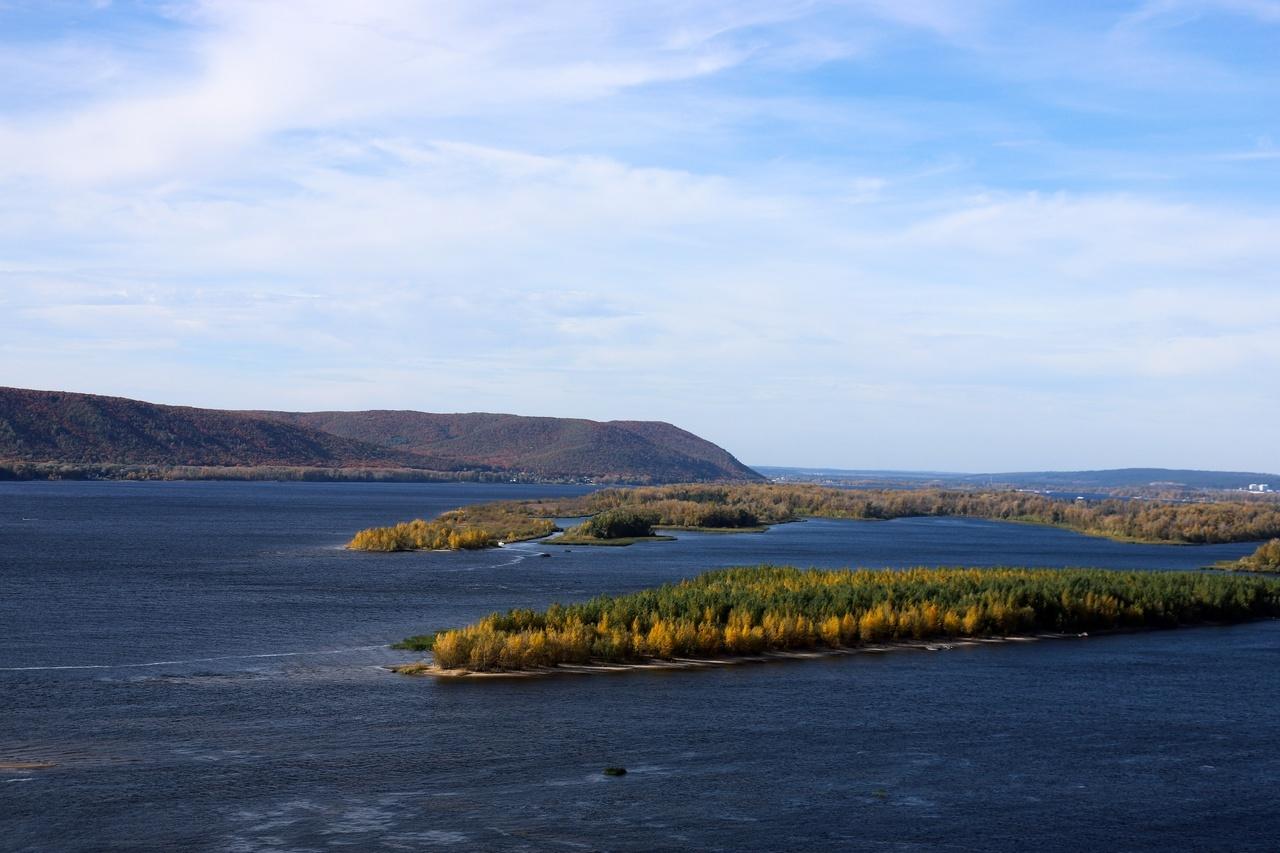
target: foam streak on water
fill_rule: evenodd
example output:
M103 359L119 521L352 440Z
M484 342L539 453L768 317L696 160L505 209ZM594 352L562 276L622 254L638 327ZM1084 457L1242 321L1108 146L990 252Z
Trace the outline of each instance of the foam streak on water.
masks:
M155 661L140 663L101 664L84 664L18 667L0 667L0 672L10 672L54 670L122 669L182 665L220 661L243 660L329 655L338 655L358 651L367 651L384 647L380 645L369 645L332 650L264 653L244 655L228 655L178 660Z

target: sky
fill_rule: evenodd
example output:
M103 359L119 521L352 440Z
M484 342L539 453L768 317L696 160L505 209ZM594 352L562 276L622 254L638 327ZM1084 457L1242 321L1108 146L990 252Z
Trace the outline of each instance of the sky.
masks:
M1166 0L1068 3L979 0L428 2L82 2L0 0L0 385L109 394L183 405L301 410L386 408L671 421L722 445L750 464L976 471L1162 466L1280 472L1280 0Z

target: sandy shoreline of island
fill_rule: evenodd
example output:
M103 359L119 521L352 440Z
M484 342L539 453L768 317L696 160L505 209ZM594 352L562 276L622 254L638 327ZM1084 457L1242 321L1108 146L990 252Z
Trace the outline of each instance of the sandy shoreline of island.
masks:
M1040 633L1000 637L964 637L930 640L898 640L853 647L829 647L790 651L772 651L749 655L652 659L623 663L560 664L555 666L516 670L473 671L461 668L442 669L426 661L387 667L390 671L405 675L426 676L447 680L464 679L485 679L536 678L560 675L585 675L645 671L686 670L747 664L816 659L864 654L880 654L898 651L947 651L959 648L998 644L1088 638L1088 633ZM1121 630L1100 633L1127 633Z

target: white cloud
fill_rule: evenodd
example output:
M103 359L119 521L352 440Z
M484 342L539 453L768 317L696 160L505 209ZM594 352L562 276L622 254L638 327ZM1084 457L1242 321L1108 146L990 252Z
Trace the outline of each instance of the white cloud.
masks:
M82 248L62 272L79 276L72 288L42 278L7 287L13 315L62 330L129 327L139 335L179 332L196 337L300 348L317 339L316 359L335 353L370 364L438 350L469 361L495 347L520 352L527 365L606 366L623 372L678 371L688 363L744 366L755 375L809 370L864 378L884 370L908 383L929 385L1000 374L1012 358L1043 381L1073 381L1083 376L1225 375L1239 366L1234 351L1274 364L1276 352L1257 345L1280 319L1272 271L1280 267L1277 217L1114 196L1024 194L936 201L924 214L889 193L874 204L849 205L842 186L826 197L764 195L743 181L625 165L605 158L535 156L466 144L416 145L397 140L369 145L390 158L377 176L320 168L304 160L282 177L297 189L274 198L211 198L179 192L144 198L98 194L91 212L24 223ZM26 205L0 201L0 229L21 236ZM119 303L167 306L168 315L120 312ZM1210 322L1216 338L1196 342ZM1183 337L1173 349L1162 344L1172 333Z

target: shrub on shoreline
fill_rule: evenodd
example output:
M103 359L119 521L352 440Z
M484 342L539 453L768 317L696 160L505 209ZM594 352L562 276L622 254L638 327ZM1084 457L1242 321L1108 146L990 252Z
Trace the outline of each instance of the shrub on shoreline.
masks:
M1234 563L1226 564L1222 567L1235 570L1268 573L1280 573L1280 539L1273 539L1263 544L1252 554L1242 558Z

